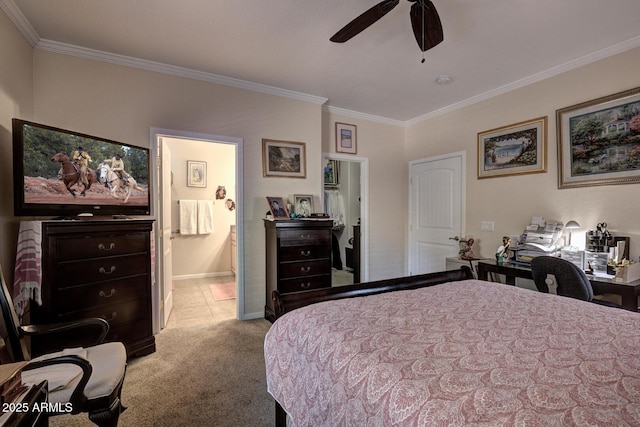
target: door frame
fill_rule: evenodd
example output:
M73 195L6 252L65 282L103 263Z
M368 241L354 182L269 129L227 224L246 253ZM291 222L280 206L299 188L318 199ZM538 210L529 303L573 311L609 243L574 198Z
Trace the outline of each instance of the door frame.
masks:
M244 221L243 202L244 198L243 191L243 139L239 138L151 127L150 132L151 168L155 182L159 184L152 191L159 192L161 188L159 166L157 160L159 154L157 144L158 139L163 137L201 141L205 143L223 143L235 145L236 210L235 208L236 223L236 319L245 320L244 305ZM152 291L153 330L155 335L159 332L163 314L162 303L166 281L162 275L163 271L157 261L154 269L155 279ZM152 217L158 221L161 214L158 204L158 197L152 197ZM159 234L155 225L156 233L154 237L155 241L156 261L160 258L157 255L162 248Z
M171 288L167 286L168 281L164 280L160 281L159 292L162 302L159 307L159 314L160 328L166 328L170 314L173 308L173 289L172 256L173 252L172 245L173 238L172 234L171 213L171 190L173 182L173 177L171 169L172 162L171 151L167 142L163 136L158 136L156 143L159 152L157 158L162 164L157 168L159 177L158 184L158 195L157 199L159 204L158 211L160 214L156 222L158 231L157 240L162 243L157 246L157 260L158 270L163 272L156 277L171 278ZM172 262L165 262L168 257Z
M410 274L413 269L412 260L414 255L411 251L412 246L411 242L412 218L411 213L414 208L416 202L412 197L412 180L414 168L418 165L438 161L456 158L460 158L461 162L461 168L460 179L461 185L460 198L461 196L460 205L461 209L460 218L460 237L465 236L466 222L466 151L460 151L426 158L414 160L409 162L408 175L408 189L407 232L407 247L406 274Z
M361 157L336 153L323 153L322 158L322 164L319 170L324 171L324 165L327 160L333 160L357 163L360 164L361 201L360 205L361 231L361 282L368 282L369 280L369 196L369 158ZM324 184L323 185L322 198L324 204ZM320 181L324 183L323 176Z

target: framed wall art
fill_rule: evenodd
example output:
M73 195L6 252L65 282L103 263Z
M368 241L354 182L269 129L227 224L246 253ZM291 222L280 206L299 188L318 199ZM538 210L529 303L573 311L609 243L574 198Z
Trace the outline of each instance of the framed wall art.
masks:
M348 124L336 122L336 152L340 153L357 154L357 143L356 126Z
M505 176L546 172L547 120L547 116L538 118L478 133L478 179Z
M556 111L558 151L558 189L589 186L636 183L640 182L640 88L633 89L568 107Z
M305 143L263 139L263 176L268 177L277 177L306 178L306 154Z
M323 170L324 180L324 184L327 186L337 186L339 183L339 170L337 160L326 160Z
M187 186L192 187L200 187L205 188L207 184L206 183L206 172L207 166L206 162L194 161L187 161Z

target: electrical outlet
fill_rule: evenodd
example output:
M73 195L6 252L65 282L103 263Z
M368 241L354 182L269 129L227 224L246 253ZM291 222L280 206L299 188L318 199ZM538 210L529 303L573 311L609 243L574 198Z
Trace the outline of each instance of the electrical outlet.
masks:
M492 221L481 221L481 231L494 231L494 222Z

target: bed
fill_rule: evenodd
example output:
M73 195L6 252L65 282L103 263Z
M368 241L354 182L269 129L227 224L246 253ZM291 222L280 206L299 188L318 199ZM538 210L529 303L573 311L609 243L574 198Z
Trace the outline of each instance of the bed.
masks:
M534 426L640 425L640 314L550 294L472 279L468 267L458 271L437 273L358 285L274 296L277 318L265 337L265 357L268 391L276 401L276 425L314 426L371 425L380 426L453 425Z

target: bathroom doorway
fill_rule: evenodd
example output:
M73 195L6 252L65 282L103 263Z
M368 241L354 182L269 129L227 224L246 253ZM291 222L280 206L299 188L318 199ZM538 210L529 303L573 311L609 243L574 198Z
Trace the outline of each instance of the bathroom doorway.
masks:
M222 277L233 277L234 300L223 303L228 307L233 302L233 318L243 319L244 315L242 311L244 282L242 248L242 139L190 133L160 129L152 129L152 157L157 163L154 168L157 172L159 193L154 203L154 211L157 218L156 274L158 286L154 287L154 318L157 322L153 329L157 332L176 318L167 310L175 310L177 305L172 303L177 283L209 280L213 286ZM180 230L182 212L179 207L181 201L204 201L211 204L213 223L210 231L189 233ZM200 168L204 165L206 169L202 170L204 182L195 184L189 180L189 172L195 165ZM191 321L203 322L206 315L216 315L212 303ZM163 163L163 149L171 152L171 164ZM224 176L219 175L223 165L227 172ZM203 295L203 300L212 299L210 295ZM220 164L220 158L224 158L224 165ZM229 316L228 308L224 316ZM167 269L167 263L173 267ZM166 185L167 178L171 182Z

